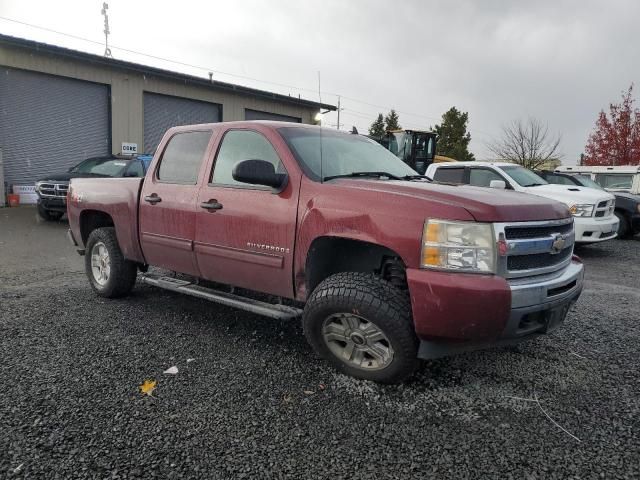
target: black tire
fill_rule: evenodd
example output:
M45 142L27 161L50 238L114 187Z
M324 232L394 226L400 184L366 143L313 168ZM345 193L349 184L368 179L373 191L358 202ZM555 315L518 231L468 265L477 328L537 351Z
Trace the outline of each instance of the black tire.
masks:
M40 203L37 206L38 215L44 220L49 221L59 221L64 214L63 212L53 211L45 209Z
M624 214L617 211L614 213L619 220L619 225L617 233L618 238L624 239L630 237L630 227L629 223Z
M338 370L353 377L383 383L399 383L411 375L418 365L417 353L419 341L416 336L411 316L411 309L408 292L399 289L383 279L370 274L351 272L343 272L328 277L313 291L305 306L303 317L303 327L307 340L317 353L329 362ZM369 370L354 366L342 359L330 349L322 331L328 320L340 314L355 316L362 319L365 326L369 321L383 333L390 344L393 354L387 365L379 369Z
M108 298L115 298L124 296L130 293L135 284L137 273L137 267L136 263L126 260L123 255L118 244L114 227L105 227L93 230L89 236L86 246L85 263L85 272L94 291L100 296ZM98 281L93 269L92 262L94 247L100 250L102 244L108 255L109 265L109 271L108 278Z

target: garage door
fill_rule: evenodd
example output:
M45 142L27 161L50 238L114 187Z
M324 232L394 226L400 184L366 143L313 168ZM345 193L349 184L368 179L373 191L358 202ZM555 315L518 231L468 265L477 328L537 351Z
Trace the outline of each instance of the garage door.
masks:
M301 123L302 119L297 117L290 116L261 111L248 109L245 109L245 120L268 120L283 121L288 122Z
M109 86L38 73L1 67L0 72L0 143L3 153L5 180L8 185L32 185L37 180L49 174L59 173L87 158L109 154L111 149L110 128L110 93Z
M221 122L221 106L217 104L164 95L149 93L144 93L144 144L146 153L154 153L166 130L174 126L205 123Z

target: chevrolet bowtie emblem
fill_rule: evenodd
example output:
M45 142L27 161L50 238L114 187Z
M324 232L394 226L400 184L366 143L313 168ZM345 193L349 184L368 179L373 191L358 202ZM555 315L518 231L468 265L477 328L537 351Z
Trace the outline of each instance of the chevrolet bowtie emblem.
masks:
M551 250L550 253L553 254L557 254L561 252L564 248L566 243L566 238L561 234L553 234L554 239L551 246Z

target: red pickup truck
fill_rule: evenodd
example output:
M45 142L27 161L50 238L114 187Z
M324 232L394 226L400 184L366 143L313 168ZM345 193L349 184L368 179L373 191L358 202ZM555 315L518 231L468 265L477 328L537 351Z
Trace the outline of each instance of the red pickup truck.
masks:
M381 146L365 137L312 126L275 122L231 122L171 128L162 139L145 178L99 179L73 179L68 193L69 238L86 257L86 274L95 292L104 297L126 296L138 281L280 319L301 317L306 337L317 353L348 375L380 382L397 382L412 374L420 358L435 358L468 350L521 341L551 331L561 323L583 288L583 264L573 254L574 233L572 217L564 205L528 194L429 182ZM149 265L181 274L150 273Z

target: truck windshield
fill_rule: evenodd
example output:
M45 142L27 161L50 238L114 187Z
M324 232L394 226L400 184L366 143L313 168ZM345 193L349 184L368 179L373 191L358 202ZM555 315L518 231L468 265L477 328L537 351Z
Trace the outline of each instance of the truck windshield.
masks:
M78 173L111 176L117 176L125 169L128 164L128 160L108 158L91 158L82 162L70 170L71 173Z
M322 135L319 128L283 127L278 130L291 150L307 176L316 181L322 178L354 174L360 172L386 172L397 177L417 175L417 172L412 169L401 160L376 142L364 136L338 132L334 130L322 129Z
M583 175L577 175L573 178L575 178L581 186L603 190L603 187L596 182L594 181L590 178Z
M523 187L531 187L548 184L548 182L532 171L520 166L515 165L513 166L501 166L500 169L504 171L508 175L518 184Z

